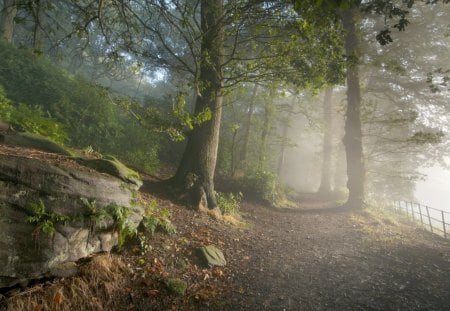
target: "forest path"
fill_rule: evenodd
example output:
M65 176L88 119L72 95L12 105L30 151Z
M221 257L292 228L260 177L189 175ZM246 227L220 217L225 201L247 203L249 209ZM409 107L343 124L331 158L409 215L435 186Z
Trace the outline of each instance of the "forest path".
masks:
M242 210L248 220L253 224L253 228L242 234L234 248L227 249L228 268L232 271L231 286L232 290L226 298L222 297L217 309L228 310L450 310L450 246L449 242L408 224L400 222L384 214L345 212L284 212L245 203Z

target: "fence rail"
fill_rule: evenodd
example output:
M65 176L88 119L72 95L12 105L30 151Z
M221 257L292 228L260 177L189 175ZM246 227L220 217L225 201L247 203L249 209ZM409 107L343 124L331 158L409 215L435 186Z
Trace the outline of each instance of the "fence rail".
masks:
M446 222L450 220L450 213L442 210L437 209L418 203L407 201L393 201L392 208L398 213L404 214L408 218L420 224L433 233L439 234L445 238L450 238L450 223Z

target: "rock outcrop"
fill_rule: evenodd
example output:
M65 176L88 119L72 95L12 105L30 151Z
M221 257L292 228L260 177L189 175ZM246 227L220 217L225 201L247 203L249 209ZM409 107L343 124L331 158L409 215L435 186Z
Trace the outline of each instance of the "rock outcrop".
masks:
M75 161L65 157L63 161L50 161L11 154L0 154L0 231L2 236L0 240L0 287L7 287L45 276L57 275L71 263L97 252L110 251L118 242L117 226L113 216L107 217L99 224L94 221L94 213L103 210L111 214L114 207L128 208L127 221L131 227L136 228L142 219L143 211L136 203L137 190L140 185L135 174L128 180L112 176L80 165ZM45 233L42 229L47 225L54 226L54 231ZM40 216L35 213L37 204L41 207ZM65 215L65 220L60 222L61 215ZM34 217L36 221L30 221L30 217Z

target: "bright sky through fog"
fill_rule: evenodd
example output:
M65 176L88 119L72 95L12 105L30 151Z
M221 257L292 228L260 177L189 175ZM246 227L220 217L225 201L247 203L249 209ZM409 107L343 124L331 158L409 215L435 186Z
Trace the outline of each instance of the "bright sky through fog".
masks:
M428 176L425 181L418 182L417 185L415 194L418 202L432 207L450 212L450 170L446 170L438 165L433 167L420 170Z

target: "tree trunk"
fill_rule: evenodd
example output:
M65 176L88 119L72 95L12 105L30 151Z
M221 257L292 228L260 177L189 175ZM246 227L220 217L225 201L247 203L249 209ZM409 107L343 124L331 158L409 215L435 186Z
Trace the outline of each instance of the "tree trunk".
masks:
M323 158L321 174L321 183L317 193L324 195L329 195L331 192L331 164L332 142L332 103L331 99L333 90L332 88L328 88L325 92L323 106L324 127L323 146Z
M274 107L273 109L274 89L270 87L269 93L269 97L265 101L264 110L264 114L263 127L261 133L260 143L259 150L258 168L261 172L264 169L267 161L267 140L269 133L272 120L273 113Z
M33 32L33 47L34 53L39 55L43 53L43 36L44 34L43 27L45 20L45 8L47 4L45 0L34 0L31 4L31 8L33 16L34 21Z
M222 59L222 48L224 39L222 22L223 6L223 0L201 0L201 26L203 35L201 45L202 58L200 64L199 86L200 93L196 100L195 109L196 114L210 108L212 115L211 119L194 128L188 136L187 144L177 171L172 181L175 186L189 192L189 200L194 204L202 204L209 208L213 208L217 206L214 190L214 184L213 180L216 165L221 117L223 96Z
M334 176L333 181L334 187L334 191L340 190L346 187L347 177L346 170L346 161L345 148L343 144L339 143L336 148L336 154L334 166Z
M258 85L259 84L255 83L252 94L252 96L249 103L247 114L247 118L245 128L243 143L240 160L240 168L243 169L247 167L247 162L248 148L250 136L250 131L252 119L253 118L254 108L255 101L258 88Z
M1 38L7 42L12 43L13 36L14 30L14 19L17 13L17 7L16 0L4 0L3 2L4 4L0 16L0 30Z
M361 101L358 66L359 58L358 41L355 23L356 9L352 8L341 12L341 16L344 28L346 32L345 39L345 47L347 58L347 106L345 126L345 133L343 141L345 146L347 162L347 172L348 178L347 185L349 192L348 200L346 206L353 208L362 208L364 204L364 191L365 173L363 157L361 121L361 114L360 109L361 105Z
M283 129L281 141L281 145L280 152L278 160L277 169L277 177L280 178L284 165L285 159L285 153L288 140L288 131L290 126L291 120L292 111L296 101L296 97L297 96L293 95L292 102L290 106L288 106L288 111L283 123Z
M231 160L230 166L231 170L231 175L232 177L236 177L237 168L236 165L236 150L235 152L236 147L236 143L238 131L237 127L236 129L233 129L232 141L231 146L231 150L230 154Z

